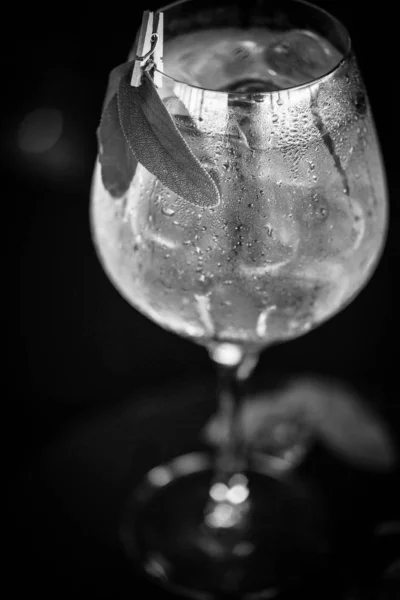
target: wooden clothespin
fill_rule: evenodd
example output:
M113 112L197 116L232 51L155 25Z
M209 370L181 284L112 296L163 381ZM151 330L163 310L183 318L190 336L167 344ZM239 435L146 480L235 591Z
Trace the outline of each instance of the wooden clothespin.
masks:
M137 47L137 53L132 74L131 85L135 87L140 87L144 68L150 63L154 65L153 76L154 83L158 87L162 86L163 58L163 12L154 12L146 10L143 14L142 22Z

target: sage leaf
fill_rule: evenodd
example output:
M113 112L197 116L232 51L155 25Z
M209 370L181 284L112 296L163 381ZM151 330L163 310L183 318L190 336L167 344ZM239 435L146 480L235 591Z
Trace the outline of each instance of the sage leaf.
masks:
M120 198L126 193L129 188L137 167L137 161L130 149L126 141L120 124L116 94L114 94L103 111L101 121L97 133L99 145L99 160L101 168L101 176L104 187L114 199Z
M126 74L133 64L133 60L122 64L113 69L109 75L107 91L103 105L102 116L97 132L97 136L99 148L99 160L101 167L101 176L104 187L114 199L121 198L128 190L136 170L137 162L126 141L122 131L119 119L117 99L117 93L121 77Z
M112 99L118 92L119 84L121 79L133 66L135 60L131 60L120 65L111 70L108 78L108 82L106 94L105 99L103 105L103 111L105 110Z
M130 85L130 71L121 78L118 91L118 106L120 122L126 139L135 157L147 170L158 178L169 189L193 204L203 207L209 207L216 206L220 200L220 194L215 181L192 152L163 103L148 73L143 74L141 85L137 88Z

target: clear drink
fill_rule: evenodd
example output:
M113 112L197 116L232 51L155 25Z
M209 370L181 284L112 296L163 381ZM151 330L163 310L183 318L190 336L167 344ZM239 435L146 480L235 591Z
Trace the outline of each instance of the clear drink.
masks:
M341 53L328 41L312 31L296 29L288 32L274 31L266 28L256 27L245 30L225 27L221 37L221 29L200 30L181 35L171 40L166 44L164 60L165 72L171 77L179 81L202 88L218 90L255 91L265 92L288 88L303 84L326 74L340 61Z
M385 181L368 102L359 92L358 72L351 62L343 69L341 84L331 88L329 75L317 91L307 83L327 74L340 62L340 51L312 31L296 30L280 32L259 28L244 30L228 28L195 32L178 37L165 44L164 72L182 84L165 77L159 93L191 148L205 167L221 173L222 202L215 208L201 208L171 192L139 164L128 191L116 199L104 187L98 162L92 185L92 224L98 251L108 275L125 298L140 311L165 328L206 345L214 341L226 341L257 347L299 336L332 316L351 300L369 278L380 254L385 224ZM241 92L254 92L245 98Z

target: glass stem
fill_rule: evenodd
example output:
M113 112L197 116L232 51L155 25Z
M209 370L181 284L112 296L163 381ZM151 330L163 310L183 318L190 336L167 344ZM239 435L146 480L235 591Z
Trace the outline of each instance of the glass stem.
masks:
M241 347L231 344L221 344L213 350L210 354L217 367L218 379L217 397L219 406L219 417L223 434L217 454L215 480L226 485L234 475L244 473L247 468L248 457L241 415L244 392L244 384L251 374L258 361L258 355L244 352Z
M218 379L217 398L219 406L219 416L223 429L223 436L217 453L216 462L216 478L219 482L227 484L233 475L244 472L247 467L247 457L246 446L243 434L240 414L242 409L243 391L243 383L238 379L237 374L238 368L229 366L218 365Z
M242 408L243 388L244 384L256 365L258 358L257 354L246 354L241 347L231 344L220 344L211 350L210 354L218 369L218 388L219 418L221 426L221 439L216 458L214 475L210 486L208 503L205 510L205 524L213 530L237 531L246 526L249 503L248 499L249 493L246 474L248 459L246 441L243 432Z

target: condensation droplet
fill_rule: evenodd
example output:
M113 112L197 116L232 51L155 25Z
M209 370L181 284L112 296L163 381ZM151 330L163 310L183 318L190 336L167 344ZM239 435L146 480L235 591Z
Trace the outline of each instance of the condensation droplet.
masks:
M169 207L162 207L162 213L166 216L173 216L175 214L175 210Z

